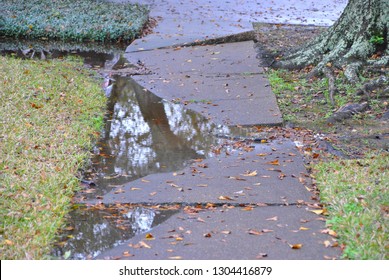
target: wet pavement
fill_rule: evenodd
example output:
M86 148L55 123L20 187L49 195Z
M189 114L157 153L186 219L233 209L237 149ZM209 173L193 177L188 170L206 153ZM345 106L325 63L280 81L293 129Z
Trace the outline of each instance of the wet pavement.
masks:
M309 1L284 1L260 3L254 1L165 1L135 1L151 5L151 15L160 21L153 33L132 43L128 48L124 57L132 64L139 65L147 69L146 74L127 77L112 76L114 82L106 129L96 150L91 169L96 185L87 186L76 198L77 203L89 206L73 211L73 225L69 227L68 237L59 254L71 252L71 258L88 259L330 259L340 256L340 250L333 236L329 235L315 195L310 189L310 177L304 165L303 157L294 143L288 139L273 139L261 133L260 125L282 125L282 117L253 47L254 42L238 36L235 42L225 42L215 45L202 45L200 41L228 36L252 31L252 21L329 24L337 17L347 1L323 1L319 4Z

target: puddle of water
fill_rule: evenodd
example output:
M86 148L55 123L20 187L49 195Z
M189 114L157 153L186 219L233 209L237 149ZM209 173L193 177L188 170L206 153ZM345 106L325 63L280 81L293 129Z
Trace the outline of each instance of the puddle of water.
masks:
M154 227L163 222L179 211L177 210L157 210L149 208L137 207L115 207L97 210L84 207L75 210L70 213L71 218L69 219L70 223L67 231L63 233L62 240L53 250L52 255L55 258L65 258L78 260L85 259L93 259L105 250L112 248L123 243L137 234L143 234L149 231Z
M192 111L185 109L183 105L172 103L162 99L140 87L134 80L128 77L114 76L109 95L108 109L109 115L107 116L105 128L96 147L89 174L85 173L85 179L95 183L95 192L91 194L84 193L86 199L103 195L108 192L114 187L140 178L153 173L177 171L185 167L191 159L203 158L211 155L211 150L220 140L213 135L217 132L227 134L229 130L227 127L217 127L202 116Z
M129 77L105 75L105 88L108 98L106 124L99 140L94 149L94 155L91 160L92 164L85 173L85 181L93 181L93 186L84 185L83 189L77 196L81 201L101 196L112 190L115 186L127 183L153 173L177 171L184 168L193 159L209 157L213 156L212 149L225 140L220 135L241 134L246 130L239 128L234 129L215 125L201 115L185 108L182 104L177 104L164 100L145 90ZM82 207L71 212L69 216L70 231L66 232L58 246L53 249L53 256L61 258L83 259L94 258L103 251L116 246L130 239L135 235L145 233L164 221L177 212L176 210L154 210L150 208L141 207L124 209L118 205L112 208L92 209ZM126 64L119 52L101 53L92 50L72 52L74 51L50 50L50 58L62 57L70 54L82 57L87 65L96 69L104 69L104 73ZM31 57L33 53L21 54L26 57Z

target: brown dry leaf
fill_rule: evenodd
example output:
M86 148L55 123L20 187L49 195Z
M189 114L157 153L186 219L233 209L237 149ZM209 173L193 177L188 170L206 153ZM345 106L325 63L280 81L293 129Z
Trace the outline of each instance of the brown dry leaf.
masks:
M141 188L133 187L129 190L133 191L137 190L141 190Z
M219 196L218 199L221 200L230 200L231 201L235 199L233 199L228 196Z
M134 256L132 253L131 255L129 251L125 251L124 253L123 251L123 256L126 257L130 257Z
M146 240L154 240L155 238L154 237L151 233L147 233L145 237L146 237Z
M149 180L141 179L141 181L145 183L149 183L150 181Z
M326 240L323 242L325 247L327 248L331 246L331 242L328 240Z
M181 241L185 240L181 237L176 237L175 241L176 240L177 241Z
M169 257L169 259L175 260L182 259L182 257L180 256L171 256L173 257Z
M251 211L255 208L252 206L247 206L243 208L242 207L242 211Z
M115 191L114 194L124 193L125 191L123 189L119 189Z
M266 153L260 153L255 155L262 157L263 157L267 155Z
M254 176L257 176L258 172L257 174L257 170L253 170L255 171L248 171L244 174L240 174L243 176L250 177Z
M311 228L301 227L300 226L299 230L304 231L308 230Z
M265 162L268 164L275 165L280 165L279 160L277 159L274 160L269 162Z
M5 239L5 244L8 245L12 246L14 243L13 241L7 239L6 241Z
M230 179L233 179L241 181L246 181L246 179L238 177L232 176L227 177Z
M251 235L262 235L263 233L263 232L258 230L252 229L251 229L247 232Z
M268 256L267 253L259 253L256 257L256 259L260 259L264 258Z
M97 190L92 188L90 189L88 189L84 191L83 192L88 194L93 193Z
M274 230L267 229L263 229L262 232L265 233L273 232Z
M275 217L268 218L265 220L270 221L277 221L278 220L278 216L273 216Z
M225 231L221 231L221 233L226 234L231 234L231 231L227 230L223 230Z
M303 245L304 244L287 244L293 249L301 249Z
M328 213L326 209L327 208L322 208L324 209L314 210L310 210L310 212L312 212L318 215L328 215Z
M337 237L337 233L333 230L329 229L325 229L321 231L321 233L328 234L334 237Z
M211 233L207 233L203 235L205 238L209 238L212 237Z
M139 244L140 246L146 248L150 249L152 247L143 241L140 241Z

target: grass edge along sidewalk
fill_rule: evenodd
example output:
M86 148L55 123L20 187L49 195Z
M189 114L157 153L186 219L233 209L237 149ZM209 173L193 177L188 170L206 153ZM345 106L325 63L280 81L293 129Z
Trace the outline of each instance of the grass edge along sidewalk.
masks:
M121 3L115 3L99 0L80 0L76 2L69 0L59 0L55 1L47 0L27 0L21 1L7 0L3 0L1 4L0 15L0 36L29 39L54 40L80 42L90 41L99 42L128 42L140 36L143 29L149 18L149 12L146 6L137 4Z
M90 157L90 150L99 130L102 126L106 103L106 98L102 89L91 71L84 68L81 62L68 59L63 61L55 60L42 61L17 59L9 57L0 57L1 86L0 93L0 259L47 259L57 233L64 225L65 217L69 211L73 194L79 185L76 175Z

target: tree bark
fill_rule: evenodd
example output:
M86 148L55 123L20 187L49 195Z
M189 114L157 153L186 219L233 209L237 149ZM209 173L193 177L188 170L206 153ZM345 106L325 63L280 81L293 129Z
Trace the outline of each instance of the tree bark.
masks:
M371 64L384 66L389 64L388 36L389 26L389 0L350 0L338 21L332 26L299 50L287 53L279 60L273 64L273 68L300 69L310 65L316 65L315 71L323 72L324 68L333 66L341 68L342 66L353 65L346 74L350 73L350 80L355 79L355 72L361 64Z

